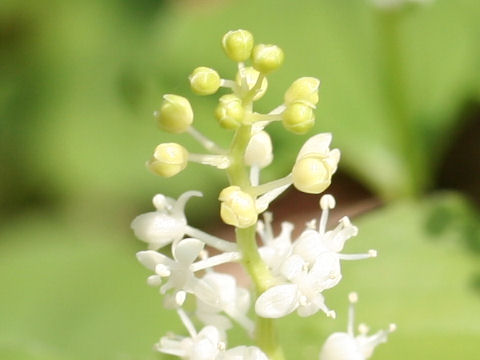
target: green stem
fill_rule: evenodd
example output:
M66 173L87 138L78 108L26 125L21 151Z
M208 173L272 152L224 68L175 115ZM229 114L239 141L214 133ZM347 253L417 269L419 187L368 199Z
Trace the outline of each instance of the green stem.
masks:
M242 261L255 286L255 290L257 295L262 293L274 284L274 280L267 266L261 258L258 249L256 238L256 224L247 228L236 228L236 238L238 247L242 255ZM230 149L231 166L227 170L228 177L231 185L240 186L244 192L251 188L248 174L248 170L244 162L244 153L251 136L251 126L246 125L240 127L235 134ZM257 317L255 332L255 339L257 344L271 360L284 360L284 356L276 334L274 320L265 318ZM247 103L243 106L248 107L252 105Z
M425 188L427 181L427 176L425 156L421 147L421 143L418 139L418 132L409 111L406 77L404 69L404 61L400 35L400 25L404 15L402 11L388 11L376 9L376 17L378 22L380 69L383 95L387 113L387 117L390 122L397 151L402 156L405 169L408 173L403 189L397 190L404 196L416 196Z

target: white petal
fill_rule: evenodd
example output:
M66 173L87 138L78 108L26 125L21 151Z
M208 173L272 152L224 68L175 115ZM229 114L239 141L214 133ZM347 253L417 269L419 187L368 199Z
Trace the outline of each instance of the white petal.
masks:
M305 270L306 261L305 263L305 261L300 255L294 254L290 256L283 262L283 263L281 267L281 273L286 279L291 280L298 276L301 272Z
M341 272L340 261L337 254L333 252L322 253L322 254L318 256L311 270L308 275L308 282L311 284L308 286L318 292L331 288L338 284L342 277Z
M308 139L304 144L300 150L296 160L298 160L309 154L317 154L325 156L329 153L329 147L333 136L329 133L322 133L314 136Z
M166 256L162 254L152 250L149 250L145 251L141 251L136 254L136 256L140 263L149 269L153 271L155 271L155 267L159 264L163 264L167 266L167 267L174 263L173 262L172 260Z
M346 333L334 333L328 337L320 353L319 360L366 360L363 356L357 343L354 338Z
M136 217L131 223L131 227L138 239L148 243L155 244L155 249L158 249L177 239L184 237L186 223L185 219L177 219L157 211L143 214Z
M176 260L180 263L185 264L192 264L198 256L204 247L205 244L201 241L197 239L191 238L187 238L189 239L184 239L179 242L172 250L173 255Z
M272 287L260 295L255 304L255 310L258 316L268 318L279 318L289 314L295 310L298 306L298 288L296 284L285 284Z

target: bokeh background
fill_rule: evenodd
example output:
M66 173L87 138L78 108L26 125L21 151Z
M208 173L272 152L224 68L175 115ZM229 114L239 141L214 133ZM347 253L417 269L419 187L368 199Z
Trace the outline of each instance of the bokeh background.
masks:
M147 272L136 262L134 254L144 246L132 236L129 223L137 214L151 210L151 196L159 192L175 197L189 188L203 191L205 198L192 200L186 208L192 224L228 236L228 230L218 224L216 196L226 180L217 170L191 165L174 179L161 179L146 171L144 164L160 141L179 141L195 152L201 149L184 135L167 136L156 128L152 115L164 93L176 93L190 98L195 112L195 126L225 146L232 134L219 129L212 115L217 97L198 98L189 90L187 75L199 65L214 67L226 78L234 77L234 65L221 53L220 38L228 30L242 28L250 30L259 42L276 43L286 52L285 66L270 77L269 91L256 109L267 112L281 103L284 91L295 78L312 75L322 80L315 130L304 136L293 136L274 124L271 129L277 161L263 173L266 180L288 173L299 147L313 132L333 132L335 146L342 150L341 166L331 190L338 198L338 215L353 214L361 233L346 246L349 253L376 247L380 255L376 260L343 264L343 283L325 294L330 307L338 311L336 322L319 314L306 320L291 316L281 321L282 338L289 358L314 359L328 333L346 329L347 292L359 291L358 319L377 329L395 321L399 329L373 356L377 359L477 359L480 353L480 228L478 211L480 202L480 6L477 0L438 0L427 6L405 6L399 11L381 11L366 0L170 0L38 1L1 0L0 10L0 360L157 359L151 345L168 331L184 332L174 313L163 310L157 291L144 285ZM277 218L296 220L300 232L304 221L317 215L318 196L306 197L292 190L276 204ZM245 342L245 336L234 331L230 345Z

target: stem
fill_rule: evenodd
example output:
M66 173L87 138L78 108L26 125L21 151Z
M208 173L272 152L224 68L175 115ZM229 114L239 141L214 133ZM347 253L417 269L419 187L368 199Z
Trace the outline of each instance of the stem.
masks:
M409 113L409 107L407 93L406 75L404 71L404 61L400 35L400 26L403 14L401 11L387 11L379 9L375 11L378 22L380 65L382 87L387 113L387 117L390 121L395 144L398 152L402 158L405 169L408 173L403 189L398 189L401 193L396 195L416 196L423 190L428 182L425 155L422 151L418 137L418 132Z
M261 258L258 249L256 239L256 224L247 228L236 228L236 237L238 248L242 256L242 261L255 286L256 294L261 294L274 284L274 280L267 266ZM230 149L230 154L231 164L227 171L230 184L241 187L243 191L251 189L251 185L248 170L244 162L244 156L245 150L251 137L251 125L242 125L235 133ZM270 360L284 360L283 352L277 338L273 319L269 319L257 317L254 334L257 345L264 351ZM244 102L244 106L247 110L246 116L249 116L249 108L251 108L251 101Z

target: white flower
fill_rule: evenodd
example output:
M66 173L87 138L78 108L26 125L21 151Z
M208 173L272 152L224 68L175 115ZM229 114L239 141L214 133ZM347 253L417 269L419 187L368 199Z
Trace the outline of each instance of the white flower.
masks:
M151 250L137 252L137 259L147 268L154 271L155 275L148 277L148 283L153 286L159 286L162 282L162 278L166 277L168 280L160 289L161 293L164 294L171 289L174 289L173 299L177 306L181 306L185 300L185 293L192 293L206 303L216 305L218 302L218 295L212 287L206 282L195 277L194 272L228 262L240 260L240 254L235 252L229 253L225 253L194 263L195 259L199 256L203 249L205 244L200 240L192 238L187 238L180 241L172 247L172 251L173 259L155 251Z
M271 224L272 220L272 214L268 212L263 214L264 218L264 222L260 221L257 224L257 230L263 243L263 246L259 248L260 255L271 271L272 275L277 276L281 275L281 269L283 264L291 254L292 250L292 245L291 234L294 227L292 223L288 222L282 222L280 234L274 238Z
M184 212L185 205L189 198L193 196L203 196L199 191L188 191L180 196L177 201L160 194L155 195L153 199L153 204L157 210L153 212L149 212L138 216L132 221L131 226L136 236L141 240L149 244L149 249L156 250L169 244L174 241L183 238L187 230L187 221Z
M174 335L162 337L159 342L155 345L155 349L160 352L171 355L177 356L183 359L198 360L212 360L217 358L221 350L225 348L225 344L221 340L221 333L213 326L205 326L198 334L196 331L191 321L184 312L183 310L179 309L178 313L189 333L190 337L183 337Z
M232 327L230 320L225 316L220 314L222 311L238 323L251 334L253 331L254 324L247 316L250 304L250 294L248 290L237 286L235 278L231 275L210 271L201 279L213 289L217 295L218 302L214 306L203 302L199 297L197 300L197 307L196 314L199 320L206 324L215 326L222 331L225 331Z
M163 336L154 348L158 351L167 354L177 356L185 360L268 360L267 356L258 348L254 346L238 346L232 349L226 350L226 345L222 337L222 333L214 326L205 326L198 334L191 321L182 309L178 309L177 312L189 333L190 337L184 337L175 335Z
M333 334L328 337L319 355L319 360L364 360L370 358L376 346L387 341L388 334L396 330L395 324L391 324L387 330L382 330L371 336L367 336L368 331L368 327L363 324L359 326L360 335L354 336L354 305L357 301L358 297L356 293L351 293L349 296L350 305L347 332L338 332Z
M216 360L268 360L267 356L258 348L254 346L238 346L224 352L220 353Z
M291 282L274 286L269 289L260 295L255 304L255 310L258 315L267 318L279 318L287 315L296 310L299 315L303 317L312 315L321 310L331 317L335 317L335 312L330 310L325 304L324 298L321 293L324 289L323 281L324 275L324 266L316 266L307 272L304 267L301 271L292 271L292 277ZM296 264L301 266L301 260L297 256L296 260L300 260Z
M219 250L228 252L235 251L237 247L236 244L218 238L201 231L188 225L184 212L185 205L192 196L202 197L202 193L197 191L187 191L180 196L177 201L160 194L155 195L153 199L153 204L157 210L153 212L149 212L138 216L132 221L131 226L136 236L141 240L149 244L149 249L153 250L157 250L173 242L181 239L186 235L199 239L206 244Z
M320 310L324 311L328 316L334 317L335 313L326 307L322 292L337 285L342 277L341 273L340 260L358 260L376 256L376 251L372 250L365 254L344 254L340 253L347 239L357 234L357 228L351 224L347 217L342 218L339 225L333 230L326 232L326 226L329 210L335 206L335 201L332 195L324 195L321 199L322 214L318 230L314 228L314 221L309 223L311 228L304 231L292 245L290 238L291 226L287 224L279 237L273 238L270 223L270 215L266 216L265 226L260 227L261 238L266 245L259 249L262 258L281 284L272 287L260 295L255 304L255 309L258 315L269 318L275 318L282 317L296 310L300 316L310 316Z

